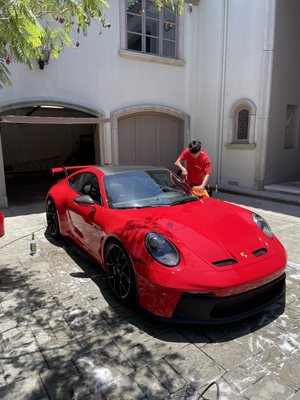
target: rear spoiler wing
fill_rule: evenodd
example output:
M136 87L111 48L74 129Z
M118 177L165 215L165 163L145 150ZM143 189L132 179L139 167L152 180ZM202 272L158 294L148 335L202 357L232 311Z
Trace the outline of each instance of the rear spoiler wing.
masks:
M80 169L88 168L90 166L86 165L84 166L66 166L51 168L52 174L54 176L56 174L63 172L66 178L68 176L70 172L73 172Z

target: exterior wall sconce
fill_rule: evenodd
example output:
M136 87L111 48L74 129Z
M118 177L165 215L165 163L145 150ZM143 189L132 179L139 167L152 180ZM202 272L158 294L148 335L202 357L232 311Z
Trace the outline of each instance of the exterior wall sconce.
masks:
M185 0L185 3L188 3L188 12L191 13L192 13L193 10L193 6L198 6L200 1L201 0L190 0L192 1Z
M42 52L42 57L38 60L38 64L40 69L43 70L45 65L48 65L50 57L50 49L43 49Z

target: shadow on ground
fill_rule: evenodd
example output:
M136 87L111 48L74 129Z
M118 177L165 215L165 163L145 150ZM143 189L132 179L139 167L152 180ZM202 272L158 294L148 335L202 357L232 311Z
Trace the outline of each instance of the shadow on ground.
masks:
M0 273L0 399L18 398L23 388L30 394L26 398L39 399L122 399L167 399L192 398L213 380L220 379L225 370L201 351L202 346L210 343L216 345L245 337L251 333L269 325L283 313L286 304L278 302L264 312L236 323L214 326L169 324L157 321L146 315L137 307L125 306L119 303L109 289L105 274L101 267L67 240L55 241L46 232L45 236L48 241L70 257L77 268L68 272L70 285L66 286L53 259L51 263L54 269L43 275L41 270L25 262L22 266L2 265ZM184 351L191 344L195 352L199 351L198 365L187 365ZM51 291L49 284L52 280L62 285L59 292ZM80 280L83 289L88 285L87 290L80 293L71 284ZM188 375L182 376L182 368L188 369ZM197 373L203 367L203 373Z

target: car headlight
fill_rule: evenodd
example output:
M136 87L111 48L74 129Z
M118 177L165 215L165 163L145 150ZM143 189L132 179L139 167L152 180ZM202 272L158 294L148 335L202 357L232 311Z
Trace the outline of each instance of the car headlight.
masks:
M252 217L257 226L270 238L273 238L273 234L271 229L269 225L264 218L257 214L256 213L252 213Z
M145 245L148 251L153 258L161 264L170 267L175 267L179 262L179 254L175 246L167 239L161 235L153 232L151 232L146 235L145 240Z

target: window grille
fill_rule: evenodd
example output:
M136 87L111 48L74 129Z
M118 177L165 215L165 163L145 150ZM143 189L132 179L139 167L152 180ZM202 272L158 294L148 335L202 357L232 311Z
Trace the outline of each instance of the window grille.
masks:
M243 109L238 112L238 117L237 136L237 140L248 140L249 116L249 112L247 109Z
M164 6L160 11L156 6L154 0L126 0L127 32L127 50L135 51L146 54L151 54L171 58L177 58L177 9L173 10L170 6Z

